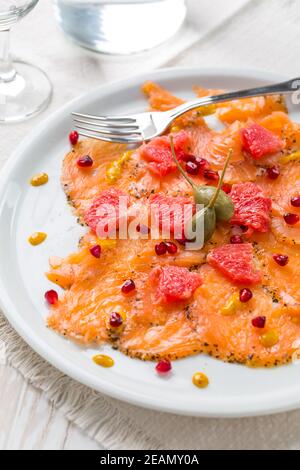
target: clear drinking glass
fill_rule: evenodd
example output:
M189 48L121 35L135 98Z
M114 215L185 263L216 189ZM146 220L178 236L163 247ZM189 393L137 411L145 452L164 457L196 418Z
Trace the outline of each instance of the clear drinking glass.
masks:
M46 74L39 68L22 61L13 61L10 54L9 36L11 27L30 12L37 4L39 0L0 0L0 122L15 122L23 120L36 114L46 107L51 98L52 92L52 86Z
M77 43L87 48L100 52L114 54L127 54L150 49L162 43L172 37L178 30L184 21L186 14L185 0L54 0L56 15L61 29Z

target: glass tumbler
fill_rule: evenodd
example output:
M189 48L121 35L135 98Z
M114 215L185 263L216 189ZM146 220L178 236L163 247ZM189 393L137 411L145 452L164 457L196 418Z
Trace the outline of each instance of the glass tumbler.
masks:
M54 0L57 19L62 30L77 43L82 46L99 52L113 54L129 54L150 49L170 39L180 28L186 16L186 7L185 0Z

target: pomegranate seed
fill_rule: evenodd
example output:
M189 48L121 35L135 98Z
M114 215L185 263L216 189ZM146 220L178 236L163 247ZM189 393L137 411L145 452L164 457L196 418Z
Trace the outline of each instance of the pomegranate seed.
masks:
M247 288L243 288L245 289L241 289L239 294L239 298L242 303L246 303L246 302L250 301L253 296L253 295L251 290Z
M182 160L185 162L194 162L196 161L196 157L192 154L182 154L181 159Z
M241 236L237 235L233 235L230 239L230 243L233 244L242 244L243 242L243 240Z
M187 173L188 173L192 175L198 175L200 170L200 168L199 164L195 161L196 162L190 161L189 160L186 164L186 169Z
M136 228L137 232L143 234L149 234L150 232L150 228L148 226L141 224L143 225L139 224L138 224Z
M287 265L289 260L289 257L286 255L278 254L274 254L273 257L274 261L279 265L283 267Z
M176 240L180 245L185 246L187 241L186 239L176 239Z
M158 256L166 254L167 250L167 246L165 242L160 242L160 243L155 245L155 251Z
M218 172L213 170L205 169L203 174L206 179L210 180L217 181L219 180L219 176Z
M231 227L232 233L232 235L237 235L241 236L243 232L240 226L236 225L235 225Z
M94 245L94 246L90 248L90 253L96 258L100 258L101 252L101 246L99 245Z
M284 216L284 218L285 222L289 225L294 225L298 223L299 221L299 216L297 214L291 213L286 213Z
M297 197L293 197L291 200L291 205L295 207L300 207L300 196L295 196Z
M259 316L252 319L252 325L257 328L264 328L265 326L266 321L266 317L264 316Z
M174 254L176 253L178 249L176 244L172 242L166 242L167 250L168 253L170 254Z
M225 182L222 186L222 190L227 194L229 194L231 192L232 186L230 184L226 183Z
M271 167L266 170L268 178L272 179L273 180L277 179L280 175L280 171L278 167L276 166L272 166L274 167Z
M79 137L79 135L77 131L72 131L69 135L69 140L71 144L72 145L76 145L78 141Z
M202 158L197 158L196 161L198 163L200 171L203 172L204 170L208 165L208 161L206 159Z
M121 288L122 293L127 294L135 290L135 284L133 280L130 279L125 281Z
M109 322L111 327L116 328L120 327L122 325L123 321L123 320L120 314L116 312L112 312L114 313L111 313Z
M172 368L171 362L169 360L165 359L163 359L158 362L156 366L156 371L160 374L164 374L169 372Z
M58 295L56 291L54 290L50 290L45 293L45 298L47 302L51 305L54 305L58 300Z
M85 167L83 168L90 167L93 165L93 160L90 156L86 155L81 157L77 160L77 165L80 167Z

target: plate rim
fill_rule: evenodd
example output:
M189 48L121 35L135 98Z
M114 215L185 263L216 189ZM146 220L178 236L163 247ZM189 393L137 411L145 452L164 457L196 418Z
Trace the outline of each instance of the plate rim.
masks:
M39 338L27 323L18 315L18 311L6 291L1 278L0 279L0 307L8 322L34 351L53 366L70 377L94 390L119 400L148 409L173 413L179 415L220 418L230 418L266 415L300 408L300 384L293 393L282 395L275 392L272 396L267 395L262 404L258 402L252 407L238 406L232 397L234 408L226 409L225 402L222 408L212 409L192 409L182 406L178 407L171 405L165 400L155 400L149 401L149 398L140 394L134 394L118 387L104 379L97 377L97 387L91 376L81 366L76 366L70 361L61 357L53 348ZM180 67L171 67L149 71L99 86L71 100L55 111L39 124L21 141L3 166L0 173L0 200L9 179L9 176L22 160L22 154L26 152L26 148L42 133L47 131L47 127L58 118L70 114L70 110L83 105L86 99L95 96L99 99L103 96L112 93L114 89L119 90L126 85L137 86L150 79L155 80L165 77L180 79L180 77L213 75L232 76L244 78L262 79L264 81L270 81L287 80L287 76L255 69L244 69L216 67L212 68Z

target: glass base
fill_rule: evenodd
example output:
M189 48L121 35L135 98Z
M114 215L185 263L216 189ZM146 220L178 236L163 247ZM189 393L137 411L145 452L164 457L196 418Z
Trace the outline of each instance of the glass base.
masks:
M62 30L76 43L86 48L100 53L125 55L149 50L163 43L173 37L183 24L186 16L186 7L185 0L64 0L55 0L55 9L58 22Z
M12 64L17 72L13 80L5 82L0 80L0 123L13 123L22 121L34 116L46 108L50 101L52 96L52 85L46 74L42 70L35 66L20 61L16 61Z

